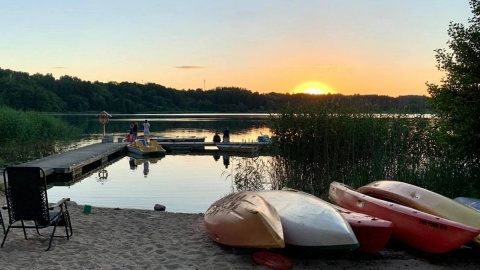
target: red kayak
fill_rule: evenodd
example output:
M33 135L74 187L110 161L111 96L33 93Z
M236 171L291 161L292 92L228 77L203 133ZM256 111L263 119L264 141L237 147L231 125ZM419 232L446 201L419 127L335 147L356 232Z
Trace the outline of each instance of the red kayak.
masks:
M460 247L475 238L480 232L480 230L473 227L439 217L395 203L378 199L359 193L348 186L337 182L330 183L329 199L336 204L347 209L373 216L393 222L393 228L392 237L404 243L426 252L435 253L441 253L450 251Z
M378 252L384 249L392 234L393 228L393 223L389 221L361 213L358 213L333 204L331 205L347 220L356 236L360 246L358 250L360 251L372 253Z

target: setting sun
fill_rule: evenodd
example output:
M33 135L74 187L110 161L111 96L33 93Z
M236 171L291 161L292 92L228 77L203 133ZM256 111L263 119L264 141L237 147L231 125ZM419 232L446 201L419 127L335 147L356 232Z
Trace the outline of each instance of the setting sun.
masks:
M301 93L315 95L330 94L334 94L336 93L331 87L324 83L316 81L309 81L304 83L303 83L295 88L292 93L297 94Z

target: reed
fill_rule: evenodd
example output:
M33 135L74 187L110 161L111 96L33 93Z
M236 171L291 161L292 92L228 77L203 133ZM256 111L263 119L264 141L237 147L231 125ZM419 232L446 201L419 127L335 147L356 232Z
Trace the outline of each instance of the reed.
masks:
M57 118L49 114L29 111L26 112L14 110L6 107L0 107L0 135L1 139L0 148L0 166L3 167L10 164L14 164L22 161L29 160L56 153L60 150L61 142L78 138L80 131L76 128L69 125Z
M436 120L419 115L415 116L400 114L379 115L352 109L332 109L327 106L304 106L293 108L287 108L280 114L272 117L271 128L279 154L270 165L272 172L270 179L272 187L287 187L302 190L324 198L328 195L329 184L333 181L343 182L355 188L376 180L397 180L425 187L449 197L464 196L478 197L479 164L474 160L467 160L452 156L448 147L439 143L439 131L436 127Z

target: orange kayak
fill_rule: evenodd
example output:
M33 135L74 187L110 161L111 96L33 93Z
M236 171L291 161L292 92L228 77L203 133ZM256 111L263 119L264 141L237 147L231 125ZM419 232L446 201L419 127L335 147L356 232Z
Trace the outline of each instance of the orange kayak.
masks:
M330 183L329 196L330 200L341 207L354 211L377 217L392 222L393 226L392 237L406 244L423 251L433 253L441 253L450 251L460 247L473 239L478 235L480 231L476 228L436 216L399 204L379 199L360 193L346 185L336 182Z
M360 251L372 253L378 252L384 249L392 234L393 228L393 223L389 221L361 213L355 212L341 207L337 205L331 204L333 208L337 210L349 223L360 245L358 250Z
M384 180L382 181L376 181L357 189L358 192L377 198L398 203L427 213L464 224L480 229L480 212L445 196L411 184L397 181ZM473 239L474 244L480 244L480 235Z

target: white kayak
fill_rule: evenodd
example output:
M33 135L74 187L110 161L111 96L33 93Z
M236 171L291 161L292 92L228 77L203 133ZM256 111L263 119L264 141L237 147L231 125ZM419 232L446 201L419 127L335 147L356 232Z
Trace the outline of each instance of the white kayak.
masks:
M262 197L277 210L281 220L283 229L285 243L291 245L297 246L314 247L324 249L355 249L359 247L359 243L350 225L342 215L328 203L321 199L313 195L293 189L283 190L257 191L256 193Z

